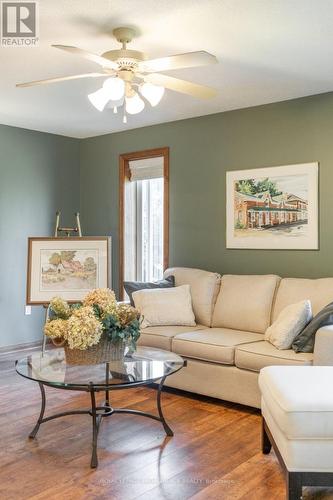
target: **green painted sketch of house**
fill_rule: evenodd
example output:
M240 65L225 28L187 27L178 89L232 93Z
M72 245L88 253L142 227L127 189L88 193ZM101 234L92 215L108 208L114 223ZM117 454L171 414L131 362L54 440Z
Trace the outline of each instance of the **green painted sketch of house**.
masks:
M256 194L244 194L235 190L235 228L241 229L254 228L263 228L282 224L284 225L298 223L307 223L308 217L308 201L292 194L284 193L274 196L268 191Z

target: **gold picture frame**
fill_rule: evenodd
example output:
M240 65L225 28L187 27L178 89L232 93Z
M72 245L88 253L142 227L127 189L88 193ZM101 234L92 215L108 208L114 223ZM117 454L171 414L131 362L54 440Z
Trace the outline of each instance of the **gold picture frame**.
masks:
M106 288L111 286L111 237L100 236L98 237L65 237L61 238L49 237L28 237L28 246L27 279L26 301L27 305L48 305L53 296L59 296L71 303L79 302L89 290L96 288Z

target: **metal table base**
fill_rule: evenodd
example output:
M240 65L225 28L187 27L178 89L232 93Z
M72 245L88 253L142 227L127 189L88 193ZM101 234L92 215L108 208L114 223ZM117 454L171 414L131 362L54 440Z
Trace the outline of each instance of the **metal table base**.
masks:
M92 443L91 468L96 468L98 464L97 447L97 442L98 434L102 418L121 413L133 414L150 418L161 422L167 436L173 436L173 432L167 423L162 412L161 399L161 395L162 389L166 376L160 380L157 393L157 405L158 415L152 414L138 410L123 408L113 408L110 403L109 392L112 388L105 388L101 389L100 386L96 386L92 383L89 384L87 391L90 393L91 401L91 409L75 410L58 413L44 418L46 403L46 398L44 385L50 385L46 383L39 382L42 399L40 414L36 424L29 436L32 440L35 438L41 424L54 419L69 415L86 414L92 416ZM105 391L105 402L103 406L97 406L96 401L95 392ZM83 390L82 387L78 388L72 387L71 390ZM130 388L126 385L116 388ZM146 384L137 384L140 385L148 385Z

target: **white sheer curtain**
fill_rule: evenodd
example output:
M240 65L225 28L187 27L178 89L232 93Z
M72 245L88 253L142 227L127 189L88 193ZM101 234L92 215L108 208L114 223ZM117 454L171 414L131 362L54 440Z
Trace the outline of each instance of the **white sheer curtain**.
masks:
M163 166L163 157L144 160L129 161L130 179L125 188L125 280L154 281L161 279L163 275L163 244L164 202L163 197L164 189Z

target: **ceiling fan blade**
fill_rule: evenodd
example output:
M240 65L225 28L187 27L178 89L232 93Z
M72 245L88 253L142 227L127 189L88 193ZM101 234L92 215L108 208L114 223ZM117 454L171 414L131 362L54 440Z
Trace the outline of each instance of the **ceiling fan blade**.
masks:
M145 81L149 82L153 84L162 86L169 89L196 97L203 98L210 98L214 97L218 93L215 89L176 78L161 74L157 73L152 73L144 76Z
M86 78L107 77L108 75L104 73L89 73L85 74L75 75L70 76L58 77L48 79L40 80L29 82L24 83L16 84L16 87L22 88L23 87L27 87L47 84L54 83L71 80Z
M146 61L139 62L139 71L148 72L155 72L164 71L183 68L203 66L211 64L214 64L218 62L215 56L205 51L200 51L196 52L193 52L165 57L155 59Z
M73 46L59 45L52 45L52 47L71 53L92 61L106 68L111 69L117 70L118 66L115 62L101 56L94 54L82 49Z

